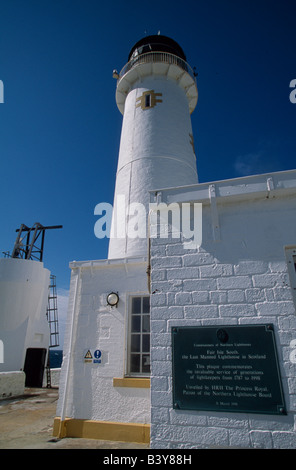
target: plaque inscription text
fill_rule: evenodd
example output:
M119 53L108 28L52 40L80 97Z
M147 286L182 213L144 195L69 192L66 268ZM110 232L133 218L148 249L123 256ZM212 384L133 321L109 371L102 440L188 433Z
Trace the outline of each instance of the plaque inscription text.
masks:
M279 370L274 334L273 325L257 325L210 327L172 327L173 375L173 407L177 409L205 410L271 414L286 414L286 411Z

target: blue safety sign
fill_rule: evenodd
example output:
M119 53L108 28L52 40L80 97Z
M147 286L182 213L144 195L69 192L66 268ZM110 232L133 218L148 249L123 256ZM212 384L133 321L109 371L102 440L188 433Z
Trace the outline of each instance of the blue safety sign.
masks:
M96 363L101 363L101 351L99 350L95 350L94 353L94 358L93 362Z

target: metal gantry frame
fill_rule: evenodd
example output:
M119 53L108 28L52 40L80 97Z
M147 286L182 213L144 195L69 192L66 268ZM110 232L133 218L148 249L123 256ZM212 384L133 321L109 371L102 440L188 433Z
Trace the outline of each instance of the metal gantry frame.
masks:
M44 240L45 236L45 231L51 229L55 229L62 228L62 225L52 226L43 226L39 223L35 223L32 227L28 227L23 223L20 228L15 231L18 233L12 253L11 257L24 259L31 260L43 261Z

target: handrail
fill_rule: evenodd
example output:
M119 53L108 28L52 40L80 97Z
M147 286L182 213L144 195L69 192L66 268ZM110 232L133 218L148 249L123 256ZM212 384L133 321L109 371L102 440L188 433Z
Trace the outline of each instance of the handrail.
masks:
M142 54L137 57L130 60L122 69L119 74L119 80L129 71L134 67L142 64L149 63L161 62L166 63L170 65L173 64L178 66L189 74L195 83L196 81L195 74L189 64L179 57L175 55L169 53L163 52L151 52Z

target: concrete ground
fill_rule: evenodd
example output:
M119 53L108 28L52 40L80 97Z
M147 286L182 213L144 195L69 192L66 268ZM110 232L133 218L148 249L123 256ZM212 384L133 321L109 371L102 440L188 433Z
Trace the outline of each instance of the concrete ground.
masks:
M0 449L149 449L149 444L140 444L89 439L71 438L57 439L52 437L53 422L56 415L56 408L58 396L58 388L46 389L48 388L28 389L26 387L24 396L13 398L0 400Z

